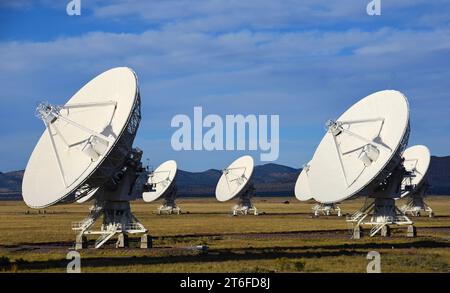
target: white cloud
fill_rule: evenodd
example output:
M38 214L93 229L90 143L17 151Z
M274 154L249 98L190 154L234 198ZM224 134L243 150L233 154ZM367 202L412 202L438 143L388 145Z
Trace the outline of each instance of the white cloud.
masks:
M398 25L421 26L436 26L448 24L448 16L442 12L448 10L450 3L444 0L429 1L423 0L396 0L382 1L382 19L368 17L366 13L366 5L371 1L355 0L342 0L338 1L322 0L288 0L282 1L260 0L249 0L245 1L235 0L224 1L216 0L198 0L194 2L187 0L159 0L153 1L122 0L116 1L101 2L90 7L96 17L119 19L130 17L137 18L145 22L174 30L189 31L218 32L239 30L243 27L253 30L259 30L307 27L316 27L347 24L355 26L355 24L368 25L383 21L394 22Z
M268 2L236 1L204 1L192 6L192 1L110 2L83 2L84 8L92 10L97 17L106 19L136 17L147 23L159 24L158 29L147 29L141 33L119 33L93 32L41 42L20 41L0 43L0 100L4 105L0 110L0 125L6 125L16 118L22 122L13 127L20 132L28 131L29 125L40 125L32 115L36 101L46 99L61 104L83 84L97 74L111 67L127 65L134 68L139 76L144 109L142 125L137 142L146 142L145 147L151 149L152 140L159 144L171 136L170 121L173 115L181 113L191 114L193 106L202 105L208 113L280 113L281 132L280 159L287 164L296 146L312 148L321 139L309 133L321 133L323 122L338 115L356 100L374 91L390 87L404 91L411 98L413 122L417 125L427 125L442 136L450 132L450 125L429 120L427 114L444 121L450 110L448 95L448 79L450 75L450 33L445 18L432 28L413 29L401 27L377 26L368 28L351 25L347 27L321 29L321 24L355 21L365 24L378 21L365 15L365 6L349 5L349 1L272 1ZM413 7L425 5L425 1L384 1L386 19L395 18L390 12L406 13ZM436 153L443 153L446 146L439 144L426 128L415 127L412 138L415 142L424 139ZM212 152L200 155L189 155L191 163L203 156L221 163L232 155L214 159ZM0 150L0 162L8 158L8 153L14 151L14 143ZM437 15L439 11L431 10L418 17L422 24L429 24L425 15ZM171 153L160 151L166 146L159 146L155 152L166 155ZM2 131L0 140L11 138ZM300 142L283 145L287 139ZM445 5L440 1L436 1L432 6ZM23 146L31 151L33 144ZM33 133L38 133L41 129L36 126ZM399 22L406 23L405 16Z

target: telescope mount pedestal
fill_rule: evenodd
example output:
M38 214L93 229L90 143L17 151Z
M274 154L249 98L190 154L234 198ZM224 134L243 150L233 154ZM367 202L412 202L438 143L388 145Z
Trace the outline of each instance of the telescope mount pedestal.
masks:
M78 232L76 238L76 249L86 248L86 240L88 235L100 235L95 244L95 248L99 248L105 244L110 239L117 235L118 239L116 246L118 248L128 247L128 235L133 234L141 234L141 248L148 248L149 246L148 230L141 224L131 211L129 201L98 201L91 207L89 216L80 222L72 224L72 229ZM100 229L93 229L94 225L99 218L102 218L102 224Z
M337 214L338 217L341 217L342 215L340 207L336 204L334 203L329 204L321 203L316 203L312 208L314 215L314 217L319 217L321 214L327 216L334 214Z
M369 234L372 237L381 231L381 236L386 237L390 236L390 229L392 225L400 225L398 226L408 225L407 237L415 237L415 228L412 221L395 205L395 198L399 198L400 185L405 172L405 170L401 163L385 181L375 187L372 195L367 198L363 207L358 211L346 219L346 220L353 225L353 239L359 239L362 234L362 226L366 225L371 227ZM413 229L414 233L410 233Z
M147 171L143 168L141 163L142 151L136 148L131 150L120 171L116 172L102 188L102 192L98 192L95 196L95 201L87 218L80 222L72 223L72 230L77 231L77 238L76 249L81 249L86 247L85 241L88 235L100 235L95 244L95 248L99 248L104 245L107 241L117 235L119 236L116 246L117 248L128 247L128 235L136 234L141 236L141 248L148 248L149 242L148 230L143 226L131 211L129 201L135 199L142 193L147 176ZM94 229L94 225L99 218L102 218L102 224L100 229Z
M177 193L177 188L175 184L172 188L165 196L163 205L160 206L157 211L157 214L161 215L162 214L181 214L181 209L176 205L175 200Z
M367 200L363 208L358 211L346 220L353 225L353 239L359 239L362 234L362 226L365 225L372 226L369 235L372 237L381 231L381 236L386 237L390 236L390 225L408 225L408 233L410 229L415 229L412 222L400 209L395 206L395 199L391 198L376 198Z
M239 197L239 199L238 204L233 207L232 211L232 215L234 216L241 215L245 215L249 214L258 215L258 211L256 207L252 204L251 199L254 195L255 191L254 184L250 183L247 188L245 192L242 193Z
M412 194L408 196L406 204L401 207L401 211L406 215L409 214L414 217L416 217L420 216L421 211L423 211L427 213L430 218L434 216L434 213L431 207L424 201L425 193L429 186L427 183L424 183L417 191Z

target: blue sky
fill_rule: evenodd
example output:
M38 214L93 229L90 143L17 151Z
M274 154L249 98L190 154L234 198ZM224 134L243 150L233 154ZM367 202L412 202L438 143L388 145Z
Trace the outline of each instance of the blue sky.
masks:
M352 104L372 92L389 88L403 91L410 101L412 131L409 144L427 144L434 155L450 155L450 1L382 0L382 16L367 16L365 7L370 0L240 1L187 1L181 0L141 1L129 0L119 1L81 0L81 16L67 16L66 11L67 0L1 0L0 8L0 172L24 168L36 142L43 130L43 125L33 114L38 101L47 100L60 105L94 76L111 67L131 66L139 76L143 106L143 119L135 143L154 166L168 159L176 159L182 169L194 171L223 167L245 151L173 151L169 140L175 129L170 127L171 118L177 114L193 115L193 106L202 106L205 114L280 114L280 155L276 163L299 167L309 160L324 133L326 119L336 118ZM249 152L258 160L260 152Z

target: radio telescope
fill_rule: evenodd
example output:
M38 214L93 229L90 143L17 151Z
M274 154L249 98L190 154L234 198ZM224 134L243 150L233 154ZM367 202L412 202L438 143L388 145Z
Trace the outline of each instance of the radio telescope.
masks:
M335 121L328 121L327 126L327 132L317 148L309 165L305 172L305 176L310 192L317 201L325 204L339 202L361 196L366 196L366 202L362 208L347 219L353 226L353 238L361 237L362 226L367 225L371 227L370 236L375 236L380 230L383 237L389 235L391 225L408 225L408 236L415 236L415 228L411 220L395 206L395 198L399 197L400 186L405 173L402 154L406 147L410 133L409 120L409 107L407 99L402 93L392 90L387 90L374 93L364 98L352 106Z
M27 165L23 179L22 190L25 203L32 208L42 208L54 205L93 200L89 215L81 222L73 223L72 229L77 232L75 249L85 248L87 244L87 235L99 235L94 247L99 248L114 236L118 235L117 247L124 247L128 245L128 235L141 235L141 247L146 249L151 242L146 229L131 212L129 202L141 196L149 174L141 164L142 151L132 146L141 118L139 89L136 75L130 68L118 67L107 71L99 75L85 85L64 106L42 103L37 107L37 116L44 122L46 129L33 151ZM100 229L94 229L94 224L99 218L103 218Z
M307 174L309 167L309 163L305 165L304 164L303 168L296 181L295 188L295 194L296 198L300 201L308 201L313 199L308 183ZM340 217L342 214L340 207L335 203L321 203L316 201L316 203L312 208L314 217L318 217L322 214L328 216L334 214Z
M427 174L430 163L430 151L426 146L420 145L416 145L406 149L403 154L404 162L403 164L406 171L401 187L401 198L407 198L407 203L400 208L403 213L412 215L413 216L420 216L420 212L423 211L427 212L430 218L434 216L433 210L425 203L424 198L428 189L430 186L427 179Z
M251 199L254 195L255 189L251 180L254 168L254 162L252 157L247 155L248 156L243 156L237 159L233 162L225 169L224 169L216 187L216 197L218 201L223 202L231 200L235 197L239 198L238 204L233 207L232 214L236 216L240 214L244 215L251 214L258 215L258 209L251 203Z
M164 203L157 210L158 214L180 214L181 210L176 204L175 201L177 192L177 188L175 183L175 179L177 172L177 165L174 160L170 160L163 163L159 166L154 171L150 172L147 182L147 188L143 195L144 201L148 202L152 202L164 196Z

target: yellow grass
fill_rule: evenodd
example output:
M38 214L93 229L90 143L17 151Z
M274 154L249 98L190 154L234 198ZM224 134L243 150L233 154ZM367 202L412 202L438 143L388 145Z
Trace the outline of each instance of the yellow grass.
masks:
M143 250L135 248L125 249L88 249L82 251L82 271L87 272L265 272L365 272L367 264L366 254L374 249L382 254L382 272L448 272L450 267L450 197L432 197L427 200L434 210L437 216L431 219L427 217L414 218L419 237L412 239L405 237L406 229L396 230L392 238L366 238L351 241L346 220L335 216L311 218L311 203L302 203L292 198L259 198L254 203L264 215L231 217L229 213L233 203L219 203L212 199L179 199L178 203L184 214L160 216L155 213L158 203L133 202L132 207L133 211L154 238L154 249ZM70 228L71 222L83 219L88 213L89 204L56 206L40 211L30 209L21 202L0 202L0 255L8 258L12 263L8 270L28 271L63 272L68 262L66 255L74 240L74 234ZM340 204L343 213L352 213L363 205L361 199ZM203 254L185 248L193 245L206 245L210 248L208 254Z

